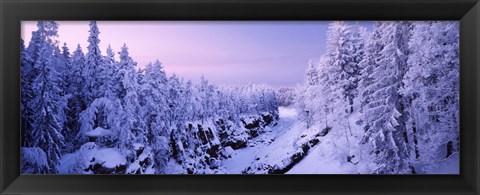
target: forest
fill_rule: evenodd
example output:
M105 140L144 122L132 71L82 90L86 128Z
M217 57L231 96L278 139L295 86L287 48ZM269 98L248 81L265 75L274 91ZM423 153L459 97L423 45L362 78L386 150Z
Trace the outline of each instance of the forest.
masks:
M374 21L371 31L362 26L340 21L329 23L324 53L315 61L311 60L306 63L305 84L294 87L275 88L264 84L234 85L211 83L203 75L197 83L172 73L167 73L159 59L140 68L130 55L126 43L117 53L108 45L103 56L100 46L100 30L95 20L89 23L88 47L86 51L79 45L71 52L68 46L57 41L59 25L53 21L39 21L27 46L21 40L21 174L285 174L420 174L459 173L459 23L454 21Z

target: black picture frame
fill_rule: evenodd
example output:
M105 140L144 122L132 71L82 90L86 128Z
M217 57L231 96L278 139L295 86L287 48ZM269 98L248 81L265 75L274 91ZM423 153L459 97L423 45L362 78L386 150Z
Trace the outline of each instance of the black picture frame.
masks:
M302 0L127 0L0 0L0 65L0 194L167 194L171 193L178 194L480 194L480 141L479 137L480 87L479 83L480 69L480 5L479 0ZM460 111L461 115L460 126L461 136L460 175L20 175L19 163L20 117L20 94L19 63L20 24L21 20L460 20Z

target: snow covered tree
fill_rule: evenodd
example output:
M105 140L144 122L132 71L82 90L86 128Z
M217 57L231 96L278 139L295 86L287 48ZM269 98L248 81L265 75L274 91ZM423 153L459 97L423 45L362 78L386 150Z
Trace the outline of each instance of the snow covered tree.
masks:
M415 159L425 166L424 171L428 172L435 168L437 161L448 157L458 150L458 142L459 138L458 129L459 115L458 117L459 104L459 56L458 49L459 45L458 22L444 22L436 21L434 22L418 22L414 24L412 36L409 42L410 54L407 62L410 67L403 80L404 85L402 93L411 103L409 110L408 125L412 139L414 140L412 148L415 153Z
M379 54L383 47L382 43L378 42L382 35L380 31L373 31L370 35L366 41L366 46L364 58L359 62L359 66L361 70L361 74L359 84L359 89L360 95L359 100L360 98L360 110L363 111L365 105L369 103L369 98L372 91L367 89L374 81L371 76L373 72L377 65L376 59L381 54ZM374 23L375 28L379 28L380 22Z
M79 115L86 107L83 101L83 89L85 85L85 81L82 75L83 68L85 65L85 56L79 44L76 49L73 53L71 59L70 67L68 71L68 83L67 94L69 94L68 102L67 121L65 125L68 130L65 134L66 142L67 146L67 150L76 149L75 145L76 139L75 139L77 134L80 129L79 119Z
M310 128L314 120L316 115L320 109L321 106L318 101L320 97L319 95L321 86L319 86L321 77L319 77L320 73L318 69L312 62L312 60L308 60L308 67L306 73L306 82L302 89L301 95L298 96L297 106L300 111L299 114L299 119L306 122L307 128Z
M327 70L329 69L328 64L326 64L326 59L322 56L317 67L318 73L319 83L313 86L309 86L304 93L305 98L304 103L308 111L311 116L311 120L320 121L325 124L324 128L329 128L332 126L329 122L329 117L332 118L332 110L331 106L328 101L332 101L332 98L329 98L329 94L330 94L333 88L327 84L330 75Z
M136 69L137 64L130 56L128 50L128 48L125 43L122 47L120 52L118 52L120 61L117 64L117 69L114 74L114 81L115 79L114 88L114 96L119 98L122 99L126 96L127 90L130 87L137 87L137 80L138 76L136 76L137 71L136 73L135 67ZM130 78L126 80L127 76L135 76L135 78ZM135 79L133 80L130 79Z
M310 127L313 120L314 108L313 110L310 99L311 100L315 98L315 95L311 93L317 88L316 86L319 82L318 72L317 68L313 63L311 59L308 61L308 65L305 75L306 73L306 80L305 85L300 87L301 92L300 93L300 94L297 98L297 102L296 106L299 111L299 115L298 116L300 120L306 122L307 128L309 128Z
M318 84L318 80L319 80L318 76L318 72L311 59L308 62L308 67L306 73L306 85L308 86L312 86Z
M183 98L182 102L184 103L185 107L185 116L187 121L192 121L195 119L195 115L194 110L195 110L194 91L193 87L194 88L193 84L191 80L188 80L185 84L185 95Z
M307 127L310 126L311 121L321 121L325 123L324 130L328 130L333 120L342 125L351 133L349 114L353 111L353 101L357 94L357 88L358 78L360 73L358 63L363 57L360 50L363 49L361 46L362 41L356 30L351 27L344 22L332 22L329 26L327 33L327 41L325 54L321 56L319 64L317 68L316 85L309 85L308 82L304 93L305 111L300 114L300 116L310 116L305 118L307 122Z
M407 69L406 61L408 52L407 44L409 33L409 23L405 22L381 22L375 25L374 34L380 35L377 39L371 40L378 42L382 48L375 59L376 65L371 75L368 77L372 79L372 83L364 89L370 91L369 98L369 103L365 105L364 112L362 116L363 120L367 122L368 128L362 141L363 144L369 142L373 144L376 160L378 167L375 172L380 174L393 173L412 173L412 167L408 160L409 158L409 151L407 145L405 123L402 119L403 108L401 103L403 100L398 91L402 86L402 79Z
M145 69L145 74L143 78L143 83L141 87L140 97L144 103L142 107L142 120L145 121L145 132L148 143L152 148L155 155L154 157L156 172L161 173L165 172L165 168L167 163L170 158L170 152L169 141L170 135L167 123L167 89L168 81L164 70L159 61L157 60L152 64L148 64Z
M70 83L68 80L69 78L71 68L72 70L71 63L71 59L69 50L66 44L65 42L61 49L60 53L60 49L56 49L55 52L55 56L57 60L58 71L61 75L63 83L62 84L62 89L64 93L64 95L68 95L68 90Z
M359 41L359 37L352 33L351 27L343 22L332 22L327 33L327 41L326 52L324 56L326 63L330 65L325 67L325 71L329 73L327 84L332 88L331 93L332 102L338 102L333 104L336 107L332 107L334 111L337 109L342 109L346 112L349 113L353 111L353 100L356 95L357 81L359 74L358 60L359 56L356 45Z
M105 146L113 146L118 144L114 143L119 139L120 136L127 135L131 135L122 132L123 128L120 122L123 118L123 113L124 111L119 99L102 97L104 98L96 98L88 107L79 114L79 122L80 128L76 137L78 141L78 145L81 145L88 141L95 141L87 137L90 135L95 138L104 136L105 135L116 135L105 140L96 140L100 145Z
M137 71L135 70L136 64L133 60L129 55L128 48L125 43L119 53L120 62L119 60L119 70L114 77L120 81L120 86L118 86L117 91L117 96L122 102L124 110L121 122L122 133L119 139L120 145L123 151L133 149L133 143L142 143L146 142L143 120L141 120L141 115L139 99L140 98L138 94L140 88L137 79Z
M37 24L38 30L32 33L32 39L28 48L22 51L22 70L22 130L26 136L22 143L25 146L34 148L35 147L39 148L45 152L48 163L48 173L57 173L57 165L61 156L61 148L64 143L64 139L62 133L65 121L64 109L66 109L66 101L63 90L59 87L62 80L56 69L56 60L59 55L56 38L57 34L58 24L51 21L39 21ZM57 48L57 55L53 55Z
M71 61L70 54L68 48L64 42L64 44L61 51L57 45L53 49L53 54L52 58L50 62L53 69L57 72L59 77L57 85L61 91L59 95L64 97L68 101L72 96L69 92L70 84L71 86L70 78L72 78L71 71L72 67L71 66ZM72 135L73 131L71 124L76 123L75 119L70 117L69 112L69 108L68 106L64 108L64 113L66 114L65 127L62 133L64 137Z
M102 74L101 76L102 70L102 66L104 66L104 62L99 45L100 41L99 36L100 32L97 25L96 21L91 21L89 25L90 25L90 31L89 29L90 34L88 38L88 50L85 57L86 61L86 65L83 70L83 75L85 82L84 91L83 89L84 95L84 103L87 105L91 103L95 98L102 97L103 93L99 87L103 85Z
M22 173L23 174L48 174L49 172L49 166L47 158L47 156L44 151L40 148L36 147L32 148L22 147L20 151L21 157L20 161L21 165L20 165Z
M33 97L33 92L31 84L33 80L32 70L33 68L33 64L32 60L31 55L25 48L23 40L21 40L21 46L20 50L21 56L21 118L22 140L22 146L30 146L32 120L31 116L33 112L32 108L29 104Z
M108 97L111 97L116 94L114 94L114 90L115 83L114 76L118 69L117 63L114 56L115 54L110 45L109 44L106 51L106 55L104 58L104 62L102 66L101 75L103 82L102 86L100 86L101 90L102 92L103 90L104 95Z
M349 53L351 54L351 61L349 62L349 66L347 66L346 71L348 75L348 83L345 89L345 93L347 97L348 103L350 106L350 113L354 111L353 109L354 99L359 96L359 84L361 77L362 68L360 64L363 60L365 58L366 46L368 36L366 28L362 27L357 24L352 30L351 38L350 39L352 43L350 49Z
M181 106L179 100L182 94L181 93L181 84L179 79L174 73L172 76L168 78L167 93L167 107L168 109L167 114L168 112L167 121L169 122L169 126L176 129L178 125L183 125L179 120L180 116L184 116L179 112L181 112L179 108ZM176 124L179 123L181 124Z
M70 58L70 53L69 48L68 48L66 43L64 43L62 47L62 55L65 61L69 62L71 61Z
M158 60L153 63L148 64L145 69L144 83L141 87L140 96L144 104L142 110L142 116L145 123L147 138L151 144L154 137L161 134L162 130L166 132L168 127L166 123L167 117L166 115L167 111L167 99L166 95L168 81L166 75L160 62Z
M64 138L62 133L66 119L65 118L64 110L66 106L66 99L61 94L62 92L58 85L61 81L59 75L52 66L53 52L51 45L45 44L40 51L40 55L34 66L38 70L38 74L32 84L32 85L36 90L34 98L32 102L35 108L35 112L33 116L32 134L33 146L38 147L45 151L47 156L50 173L57 173L57 166L61 157L61 152L60 147L64 145Z
M279 106L288 106L292 105L295 101L296 95L297 95L295 90L297 89L292 87L291 88L281 87L283 88L279 88L276 92Z
M22 141L23 146L32 146L32 143L30 139L32 129L33 117L35 110L35 106L31 103L35 97L35 93L36 89L33 88L33 83L40 70L35 65L39 59L44 57L42 54L42 50L45 45L49 45L53 48L55 46L56 42L55 38L57 37L58 24L51 21L39 21L37 24L37 30L33 32L29 45L25 50L21 51L21 82L21 93L22 97L21 102L21 111L22 109L21 122L22 131L25 136Z
M202 122L203 124L207 118L213 116L213 109L214 109L211 104L212 104L212 95L213 91L207 79L202 75L200 82L197 87L198 92L197 90L198 99L201 101L199 102L200 110L199 115Z

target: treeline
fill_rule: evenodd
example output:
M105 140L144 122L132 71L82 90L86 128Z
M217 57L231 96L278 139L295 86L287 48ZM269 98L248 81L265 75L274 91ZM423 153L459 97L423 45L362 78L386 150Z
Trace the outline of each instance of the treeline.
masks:
M285 106L287 107L293 105L295 102L295 100L297 92L297 88L291 88L283 87L278 89L277 90L277 97L279 105L280 106Z
M302 121L309 127L320 124L325 128L330 128L342 123L345 129L333 129L332 131L346 131L347 139L353 135L349 120L355 112L360 112L360 117L355 119L356 124L361 126L363 130L359 144L371 150L377 168L372 172L380 174L428 173L435 169L435 163L459 151L459 39L458 22L450 21L415 22L397 21L374 22L373 32L369 32L363 27L356 25L349 25L344 22L332 22L328 29L326 51L316 66L311 61L306 72L307 80L298 99L298 104ZM422 171L414 169L421 166ZM354 156L348 156L349 162Z
M90 25L87 50L85 54L79 44L72 54L65 44L59 49L57 38L58 23L50 21L38 21L38 30L33 32L29 45L25 48L23 40L21 46L21 97L22 161L22 173L57 173L60 160L65 153L78 153L85 156L84 151L96 148L113 148L119 151L126 160L124 167L115 167L115 171L110 173L153 173L147 171L147 167L155 173L165 173L170 163L175 162L180 168L179 173L204 173L212 169L218 168L218 161L222 156L223 148L236 145L240 147L262 127L247 128L249 120L261 120L265 126L278 119L278 105L275 92L267 87L257 86L219 87L210 83L202 76L200 82L195 84L173 74L168 78L159 60L149 64L143 69L139 69L135 61L130 57L127 46L123 44L117 61L113 50L109 45L105 56L101 54L98 25L93 20ZM87 161L95 159L84 159L78 156L72 163L74 168L68 173L99 173Z

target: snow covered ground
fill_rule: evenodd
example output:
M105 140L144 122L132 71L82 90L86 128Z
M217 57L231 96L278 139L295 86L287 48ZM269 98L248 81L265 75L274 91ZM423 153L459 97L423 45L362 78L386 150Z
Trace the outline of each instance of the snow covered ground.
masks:
M298 123L297 114L294 108L280 107L279 112L280 118L277 125L273 127L268 127L267 132L258 136L251 141L248 147L240 149L234 151L233 157L223 161L223 165L230 174L240 174L246 168L250 166L255 159L263 155L284 155L286 146L291 144L295 140L292 138L297 138L300 132L298 128L294 129L298 131L291 131L292 127Z
M289 171L285 174L366 174L370 174L376 166L372 161L374 159L364 145L359 144L363 134L363 128L355 123L359 118L358 105L355 105L355 111L345 119L335 119L331 132L320 139L320 143L311 149L306 157L296 165ZM352 157L349 159L346 157Z
M354 165L355 161L351 162L347 162L346 158L348 149L347 140L337 139L344 134L345 127L334 127L334 131L324 136L318 138L319 143L315 145L304 154L302 150L302 145L313 139L322 127L315 126L308 129L303 124L298 121L296 112L294 108L279 107L280 118L277 126L271 127L267 133L261 135L253 140L249 147L237 150L232 158L222 161L225 169L234 174L239 174L250 166L254 169L266 167L276 167L281 170L290 164L294 165L286 174L349 174L368 173L372 165ZM292 157L296 154L303 154L304 156L298 163L292 163ZM249 173L263 174L266 170L250 170ZM357 116L354 114L350 120L350 125L355 128L354 120Z
M223 161L223 165L231 174L239 174L246 169L250 167L254 169L248 171L249 173L264 174L266 170L254 170L258 168L271 167L276 167L281 170L291 164L294 166L285 174L349 174L368 173L375 164L354 165L355 159L351 162L347 162L346 158L349 148L345 140L339 139L343 134L346 128L342 126L334 127L334 130L323 137L319 137L319 143L314 146L305 153L303 158L298 163L292 163L292 157L296 154L303 154L302 145L313 139L322 127L315 126L308 129L303 124L298 121L296 112L294 108L279 107L280 118L277 126L272 127L265 133L254 139L247 148L235 150L231 158ZM354 113L350 122L354 132L356 128L354 121L358 114ZM362 152L357 150L352 152ZM353 142L358 140L349 140Z
M126 160L124 156L116 149L110 148L98 148L93 142L89 142L84 144L80 150L75 152L64 155L60 162L58 169L60 174L68 174L82 172L92 174L91 170L84 170L92 165L98 164L108 169L114 169L119 166L126 164Z

